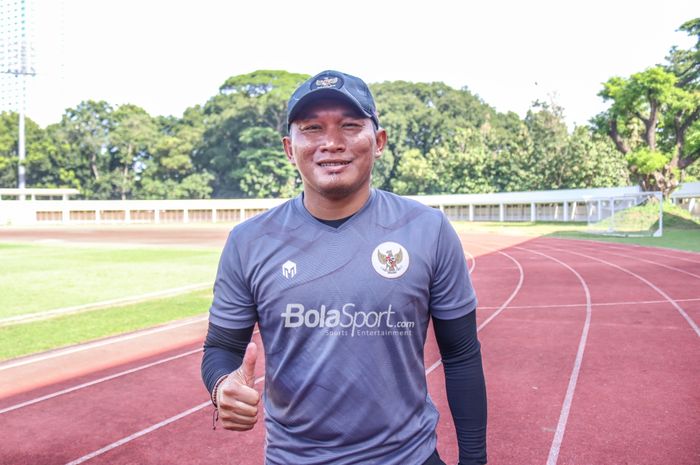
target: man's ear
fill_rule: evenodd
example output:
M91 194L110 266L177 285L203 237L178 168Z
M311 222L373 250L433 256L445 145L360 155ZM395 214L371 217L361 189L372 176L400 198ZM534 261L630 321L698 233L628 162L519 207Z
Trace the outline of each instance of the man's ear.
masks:
M291 164L296 165L296 163L292 149L292 145L291 138L290 136L285 136L282 140L283 146L286 156L288 160Z
M376 150L374 155L375 159L380 158L386 146L387 140L387 134L384 128L379 128L376 132L375 139L376 137Z

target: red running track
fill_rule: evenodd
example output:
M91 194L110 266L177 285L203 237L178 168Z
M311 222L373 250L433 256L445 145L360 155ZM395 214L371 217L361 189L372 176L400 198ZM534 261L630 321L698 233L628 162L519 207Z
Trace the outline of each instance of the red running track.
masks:
M463 236L465 250L472 256L473 278L481 304L477 314L489 397L489 463L497 465L569 464L588 465L696 465L700 463L700 371L697 363L700 353L700 254L602 243L542 238L528 241L510 239L507 249L500 237ZM180 346L161 353L150 349L141 356L85 374L16 393L6 382L21 378L21 370L32 370L31 359L22 365L0 364L0 464L213 464L262 465L263 428L243 434L211 429L211 409L199 376L200 344L188 339ZM438 430L440 452L449 464L456 463L456 443L444 392L444 380L431 330L424 357L430 392L442 415ZM72 355L40 361L44 370L72 364ZM257 367L262 378L264 368L260 362Z

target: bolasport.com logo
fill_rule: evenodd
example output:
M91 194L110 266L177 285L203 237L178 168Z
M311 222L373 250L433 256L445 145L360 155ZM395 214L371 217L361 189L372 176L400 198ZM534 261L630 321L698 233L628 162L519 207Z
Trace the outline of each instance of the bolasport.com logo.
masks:
M414 321L396 320L396 313L390 304L386 311L365 311L357 310L354 303L346 303L339 309L326 307L326 305L321 305L318 309L306 308L301 303L288 303L284 311L281 315L282 321L285 328L297 328L301 327L322 329L327 336L411 336L416 325Z

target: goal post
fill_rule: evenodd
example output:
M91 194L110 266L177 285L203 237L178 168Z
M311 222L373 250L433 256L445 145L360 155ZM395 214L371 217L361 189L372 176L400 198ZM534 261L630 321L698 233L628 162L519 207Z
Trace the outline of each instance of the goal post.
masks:
M587 232L594 234L629 237L661 237L663 233L663 195L659 192L641 192L634 194L629 194L617 196L586 199L587 211Z

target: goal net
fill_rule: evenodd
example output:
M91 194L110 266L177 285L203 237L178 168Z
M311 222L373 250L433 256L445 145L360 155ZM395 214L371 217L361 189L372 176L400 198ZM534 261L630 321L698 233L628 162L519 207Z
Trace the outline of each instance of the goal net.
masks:
M648 236L661 237L663 232L663 198L660 192L641 192L636 194L604 198L586 199L588 232L595 234L634 237L643 237Z

